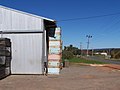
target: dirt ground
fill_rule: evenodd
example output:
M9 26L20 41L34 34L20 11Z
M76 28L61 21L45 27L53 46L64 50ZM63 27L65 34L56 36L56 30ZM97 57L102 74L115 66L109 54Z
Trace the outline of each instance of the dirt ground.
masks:
M104 67L100 67L82 66L77 66L73 65L68 68L64 68L61 72L60 75L50 75L46 76L40 75L12 75L4 79L0 80L0 90L120 90L120 72L119 70L115 70Z

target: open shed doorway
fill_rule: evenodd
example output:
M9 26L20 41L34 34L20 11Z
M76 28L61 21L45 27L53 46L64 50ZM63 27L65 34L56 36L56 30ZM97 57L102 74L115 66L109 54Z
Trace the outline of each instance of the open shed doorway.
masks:
M55 33L55 29L57 26L56 27L56 23L57 22L53 21L44 20L44 30L45 28L44 35L45 43L44 44L45 48L45 52L43 53L45 53L44 58L44 71L47 75L48 71L48 61L49 47L49 37L54 37Z

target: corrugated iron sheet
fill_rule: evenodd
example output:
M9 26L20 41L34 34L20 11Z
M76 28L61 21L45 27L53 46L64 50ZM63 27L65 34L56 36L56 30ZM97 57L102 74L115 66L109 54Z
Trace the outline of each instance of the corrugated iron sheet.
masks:
M12 74L42 74L43 70L43 59L46 58L47 58L47 51L46 39L44 33L45 35L44 28L44 19L50 21L55 21L47 18L46 18L35 15L30 14L16 10L4 7L0 5L0 31L7 32L16 32L16 34L10 33L4 33L3 35L1 34L2 37L6 37L11 39L12 45L12 53L11 70ZM19 34L21 31L26 33ZM30 31L31 33L28 34L26 34ZM37 32L39 33L33 33L31 32ZM56 38L60 38L59 36ZM39 31L41 32L40 34ZM4 63L3 61L2 63Z
M43 50L42 50L43 48L42 47L43 39L42 41L43 34L41 33L37 33L39 34L4 34L3 37L6 37L11 39L12 45L12 55L11 66L11 70L12 74L42 74L43 72L42 73L43 65L42 54Z
M6 7L0 5L0 28L2 31L7 30L34 30L34 31L38 30L42 31L44 30L43 27L44 29L43 25L43 21L44 19L50 21L54 22L55 20L50 19L43 17L39 16L24 12L13 9Z
M43 31L43 25L42 21L43 19L42 18L38 18L24 13L20 13L20 12L16 10L17 11L14 10L0 7L0 17L1 15L0 20L0 27L1 31L8 30L20 30L18 31L23 30L32 30L37 31L35 30L39 31L37 30Z

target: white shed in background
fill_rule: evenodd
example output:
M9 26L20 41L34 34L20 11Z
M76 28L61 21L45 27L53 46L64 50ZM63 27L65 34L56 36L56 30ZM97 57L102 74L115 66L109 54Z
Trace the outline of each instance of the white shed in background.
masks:
M47 58L48 44L48 40L49 34L48 34L50 30L56 27L56 24L54 20L49 19L35 15L30 14L16 10L12 9L2 6L0 6L0 30L1 38L8 38L11 40L12 52L11 69L11 73L14 74L43 74L44 66L44 60L45 62ZM54 32L50 34L53 36Z

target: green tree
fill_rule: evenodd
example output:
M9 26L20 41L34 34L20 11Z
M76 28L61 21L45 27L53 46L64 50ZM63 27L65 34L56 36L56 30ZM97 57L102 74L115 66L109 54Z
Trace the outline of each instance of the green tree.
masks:
M63 59L70 59L74 57L74 54L72 52L65 50L63 50L62 55Z
M64 49L62 54L64 59L68 59L72 58L77 55L80 55L80 51L77 47L73 47L73 45L68 45L70 46L64 46Z

